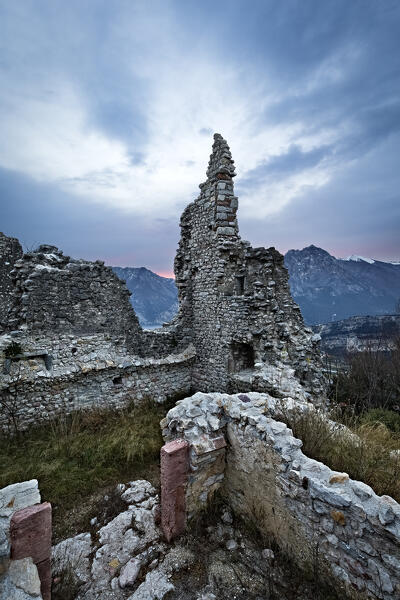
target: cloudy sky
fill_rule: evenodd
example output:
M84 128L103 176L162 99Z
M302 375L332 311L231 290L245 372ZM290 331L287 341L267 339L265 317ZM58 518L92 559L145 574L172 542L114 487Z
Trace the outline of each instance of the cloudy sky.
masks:
M239 196L239 222L241 235L255 246L275 246L282 252L314 243L337 256L356 254L384 259L400 258L400 0L170 0L17 0L0 0L0 231L18 237L27 249L44 242L55 244L74 257L100 258L113 265L146 266L160 273L170 274L179 234L179 216L186 204L196 197L199 183L204 180L214 130L228 139L237 167L236 190Z

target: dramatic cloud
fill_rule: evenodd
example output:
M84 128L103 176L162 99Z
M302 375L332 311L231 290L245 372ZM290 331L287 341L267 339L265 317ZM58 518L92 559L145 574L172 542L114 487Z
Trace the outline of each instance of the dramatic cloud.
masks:
M170 271L178 235L177 224L181 210L197 193L197 184L203 181L214 130L222 133L228 141L237 165L237 190L240 196L240 217L243 233L252 241L284 249L314 242L337 254L345 250L385 258L400 255L400 243L394 232L400 228L398 208L400 176L392 158L400 154L400 7L398 2L293 0L253 1L251 11L244 0L213 2L102 1L23 0L13 3L0 0L0 205L2 210L0 228L10 235L19 235L29 245L51 239L74 255L105 258L110 263L145 265L160 271Z

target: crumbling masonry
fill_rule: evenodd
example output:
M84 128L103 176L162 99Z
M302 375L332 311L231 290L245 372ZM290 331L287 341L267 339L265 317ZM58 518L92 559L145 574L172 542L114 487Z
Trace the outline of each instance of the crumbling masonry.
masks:
M155 491L146 480L117 486L128 508L91 535L88 531L58 544L53 554L67 558L67 547L79 549L75 572L83 584L81 597L127 598L127 587L138 586L130 598L162 598L174 590L170 565L179 565L177 548L164 543L182 534L187 522L211 503L217 489L236 515L256 523L257 529L286 549L298 567L326 580L342 597L354 600L398 600L400 592L400 506L392 497L376 495L370 487L303 455L302 443L282 421L285 411L311 412L323 400L324 386L318 350L319 338L304 326L299 309L291 297L282 256L275 249L253 248L239 237L236 217L238 202L233 190L234 164L226 141L216 133L205 184L200 184L200 196L184 210L181 221L182 234L175 262L176 281L179 292L179 312L174 321L157 331L142 330L131 306L126 287L104 263L70 259L53 246L43 246L22 256L18 241L0 234L0 268L2 324L1 348L0 427L23 428L61 412L94 407L121 407L148 397L160 402L170 395L193 395L177 402L160 424L166 444L161 450L161 512ZM51 511L48 503L41 504L37 480L6 486L0 493L0 587L8 598L15 597L23 585L26 600L50 597L50 541ZM273 550L263 549L258 560L273 560ZM238 548L235 539L228 539L227 550ZM135 581L140 571L144 582Z
M318 350L319 337L304 326L300 310L291 297L282 255L273 248L253 248L239 237L237 219L238 200L233 189L234 165L228 145L221 135L215 134L205 183L201 184L199 197L186 208L181 219L181 238L175 261L176 282L179 290L179 313L172 323L156 331L142 330L130 302L127 287L100 260L94 263L72 259L53 246L42 245L35 251L21 255L18 241L0 234L3 259L0 266L2 311L7 317L0 343L4 355L2 359L0 425L6 427L11 421L22 428L55 414L93 406L120 407L147 397L162 401L168 396L186 394L193 390L226 392L265 391L275 396L316 400L324 392ZM9 349L13 341L19 344L17 355L11 356Z

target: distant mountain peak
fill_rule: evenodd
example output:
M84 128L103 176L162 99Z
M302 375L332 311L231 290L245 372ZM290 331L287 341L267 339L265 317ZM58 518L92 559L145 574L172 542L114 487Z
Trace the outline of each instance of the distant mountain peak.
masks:
M344 319L358 315L381 315L393 313L400 297L400 265L367 258L355 254L346 258L336 258L323 249L311 245L301 250L289 250L285 256L285 264L289 272L289 283L293 297L300 307L305 321L309 324L326 323Z
M311 255L315 255L332 256L327 251L313 244L307 246L300 250L296 249L292 249L287 252L287 255L292 253L295 254Z
M172 319L177 312L178 308L177 288L173 279L163 277L153 272L145 267L113 267L113 271L124 281L132 294L130 300L138 317L140 324L144 327L158 327Z

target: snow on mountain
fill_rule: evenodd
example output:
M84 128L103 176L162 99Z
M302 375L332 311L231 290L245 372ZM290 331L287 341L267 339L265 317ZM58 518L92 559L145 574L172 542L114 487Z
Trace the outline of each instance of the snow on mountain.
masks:
M356 255L352 255L345 258L340 258L337 260L350 261L359 262L361 261L366 262L370 264L374 264L375 262L375 260Z
M285 263L289 273L289 281L293 297L300 307L305 321L309 324L327 323L344 319L358 315L381 315L395 313L400 297L400 265L356 256L348 257L348 259L337 259L321 248L312 245L301 250L289 250L285 256Z

